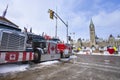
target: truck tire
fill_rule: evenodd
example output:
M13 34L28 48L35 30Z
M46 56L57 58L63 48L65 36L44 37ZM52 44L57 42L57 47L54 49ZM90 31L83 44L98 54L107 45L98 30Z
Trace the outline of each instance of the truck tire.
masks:
M65 55L63 52L59 53L61 54L61 58L69 58L71 56L69 55Z
M63 52L60 52L61 59L62 58L64 58L64 56Z
M34 53L34 63L39 63L41 59L41 51L39 50L35 50Z
M66 57L65 55L65 58L69 58L70 56L71 55L67 55Z

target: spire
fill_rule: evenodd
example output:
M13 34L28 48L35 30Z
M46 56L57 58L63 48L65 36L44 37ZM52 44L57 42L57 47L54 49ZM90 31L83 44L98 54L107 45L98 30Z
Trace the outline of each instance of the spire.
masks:
M7 12L8 6L7 4L5 11L3 13L2 17L5 17Z
M91 17L90 25L93 25L93 22Z
M94 26L92 19L91 19L90 23L90 27L91 29L95 27Z

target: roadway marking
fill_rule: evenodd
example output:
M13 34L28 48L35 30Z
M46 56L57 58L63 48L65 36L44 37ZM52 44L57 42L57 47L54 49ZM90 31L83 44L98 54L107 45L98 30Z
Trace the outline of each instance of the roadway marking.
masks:
M113 66L115 67L106 65L95 64L89 63L79 62L75 62L78 64L88 65L92 66L101 67L109 68L116 69L120 69L120 67L117 67Z
M104 60L105 64L110 64L110 60Z
M71 76L67 79L70 80L72 79L72 80L80 76L80 74L86 71L88 69L86 68L85 68L80 71L76 71L78 72L74 73L75 74Z
M120 72L120 67L111 66L105 65L96 64L90 63L78 62L76 62L76 65L83 65L84 67L91 68L90 66L92 66L92 68L99 69L99 70L108 71L120 73L119 70Z
M72 67L73 67L73 65L71 66L65 67L60 69L53 72L48 75L48 79L54 76L58 73L69 69Z

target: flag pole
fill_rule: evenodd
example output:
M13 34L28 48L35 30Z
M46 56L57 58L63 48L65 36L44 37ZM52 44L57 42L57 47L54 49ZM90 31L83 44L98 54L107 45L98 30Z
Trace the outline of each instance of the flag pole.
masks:
M7 12L8 7L8 3L5 10L3 13L2 17L5 17Z

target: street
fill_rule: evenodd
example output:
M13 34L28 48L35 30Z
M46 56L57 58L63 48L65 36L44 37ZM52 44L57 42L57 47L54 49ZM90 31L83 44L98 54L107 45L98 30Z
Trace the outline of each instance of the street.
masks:
M74 63L68 62L63 63L61 62L50 65L45 65L43 66L39 64L35 64L31 65L31 67L26 70L26 71L10 73L2 74L0 76L0 80L119 80L120 78L120 63L119 61L120 57L118 56L110 56L94 55L89 55L77 54L77 62Z

